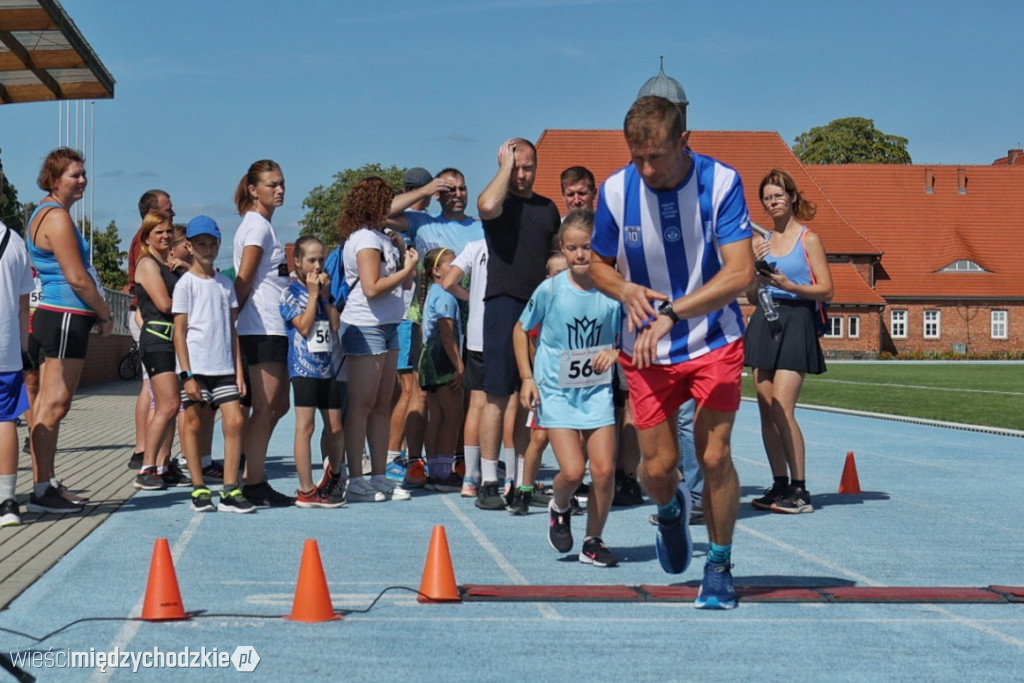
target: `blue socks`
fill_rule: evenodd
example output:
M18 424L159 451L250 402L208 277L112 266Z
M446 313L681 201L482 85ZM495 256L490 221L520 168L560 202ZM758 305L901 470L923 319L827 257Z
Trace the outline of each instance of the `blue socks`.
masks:
M716 564L728 564L731 559L731 544L723 545L718 545L709 541L709 549L707 555L707 561Z
M677 496L673 496L672 500L667 505L658 505L658 514L659 522L665 524L669 524L674 522L679 519L682 513Z

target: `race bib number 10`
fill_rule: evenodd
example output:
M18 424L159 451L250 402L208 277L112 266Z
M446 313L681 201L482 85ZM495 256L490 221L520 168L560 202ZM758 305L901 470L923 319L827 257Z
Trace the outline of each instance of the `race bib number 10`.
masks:
M611 383L611 366L602 373L597 373L593 367L594 359L600 351L611 349L610 345L563 351L560 356L559 373L559 388L581 388Z

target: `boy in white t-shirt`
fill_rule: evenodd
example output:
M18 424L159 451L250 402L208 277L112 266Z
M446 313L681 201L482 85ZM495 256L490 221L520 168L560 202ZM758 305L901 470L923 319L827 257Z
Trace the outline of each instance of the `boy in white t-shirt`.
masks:
M22 238L0 222L0 307L5 313L0 319L0 527L15 526L21 524L20 511L15 494L18 458L18 440L15 419L28 409L29 405L22 372L28 344L28 321L29 295L34 289L29 258ZM2 188L2 173L0 173L0 188Z
M237 481L242 447L242 431L245 421L240 402L244 378L235 324L238 316L238 303L231 281L215 270L214 263L219 251L221 234L213 218L198 216L187 223L186 236L193 259L192 265L175 286L172 305L174 320L173 338L182 382L181 399L184 410L181 432L181 444L193 485L191 504L193 511L204 512L218 509L213 505L211 491L204 485L200 445L203 425L212 430L212 420L202 420L204 411L221 409L224 440L224 464L223 487L219 497L219 509L224 512L247 513L255 511L255 506L244 497Z

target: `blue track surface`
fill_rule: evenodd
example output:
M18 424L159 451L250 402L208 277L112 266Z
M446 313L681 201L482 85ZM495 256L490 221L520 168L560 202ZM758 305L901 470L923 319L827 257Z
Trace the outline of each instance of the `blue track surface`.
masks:
M743 603L733 612L704 612L682 603L501 603L419 604L411 591L388 592L370 612L319 625L227 616L168 623L107 621L78 624L36 646L28 639L0 632L2 651L48 650L227 650L252 645L261 657L255 675L277 681L332 677L344 681L415 680L726 680L1019 680L1024 670L1024 605ZM597 569L551 551L546 542L546 514L540 509L526 517L479 510L456 494L417 493L412 501L351 505L341 510L264 509L254 515L194 514L187 508L188 490L139 493L0 615L1 626L40 636L79 618L139 615L155 538L169 538L185 609L216 614L289 614L305 538L317 538L335 609L363 609L387 586L419 587L432 526L444 524L458 584L696 584L704 561L699 557L682 577L664 575L655 557L649 506L613 509L603 538L623 562L617 569ZM806 410L798 414L807 441L809 481L817 512L789 517L755 511L746 502L770 483L754 405L743 403L732 439L743 495L733 554L736 584L811 586L951 586L1024 585L1024 472L1022 439ZM271 445L270 475L283 491L296 487L289 460L293 423L285 417ZM863 495L835 494L848 451L854 451ZM42 679L102 680L111 675L85 669L56 671L31 670ZM177 679L185 672L167 669L145 671L147 680ZM203 672L209 681L242 675L231 668ZM694 528L698 555L706 549L706 531ZM585 520L576 516L577 553Z

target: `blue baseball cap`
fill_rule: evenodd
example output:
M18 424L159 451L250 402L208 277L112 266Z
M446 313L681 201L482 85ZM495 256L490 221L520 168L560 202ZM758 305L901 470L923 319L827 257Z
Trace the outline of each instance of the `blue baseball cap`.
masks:
M186 227L186 238L191 239L197 236L205 234L213 236L219 241L222 239L221 233L215 221L208 216L200 215L189 221Z

